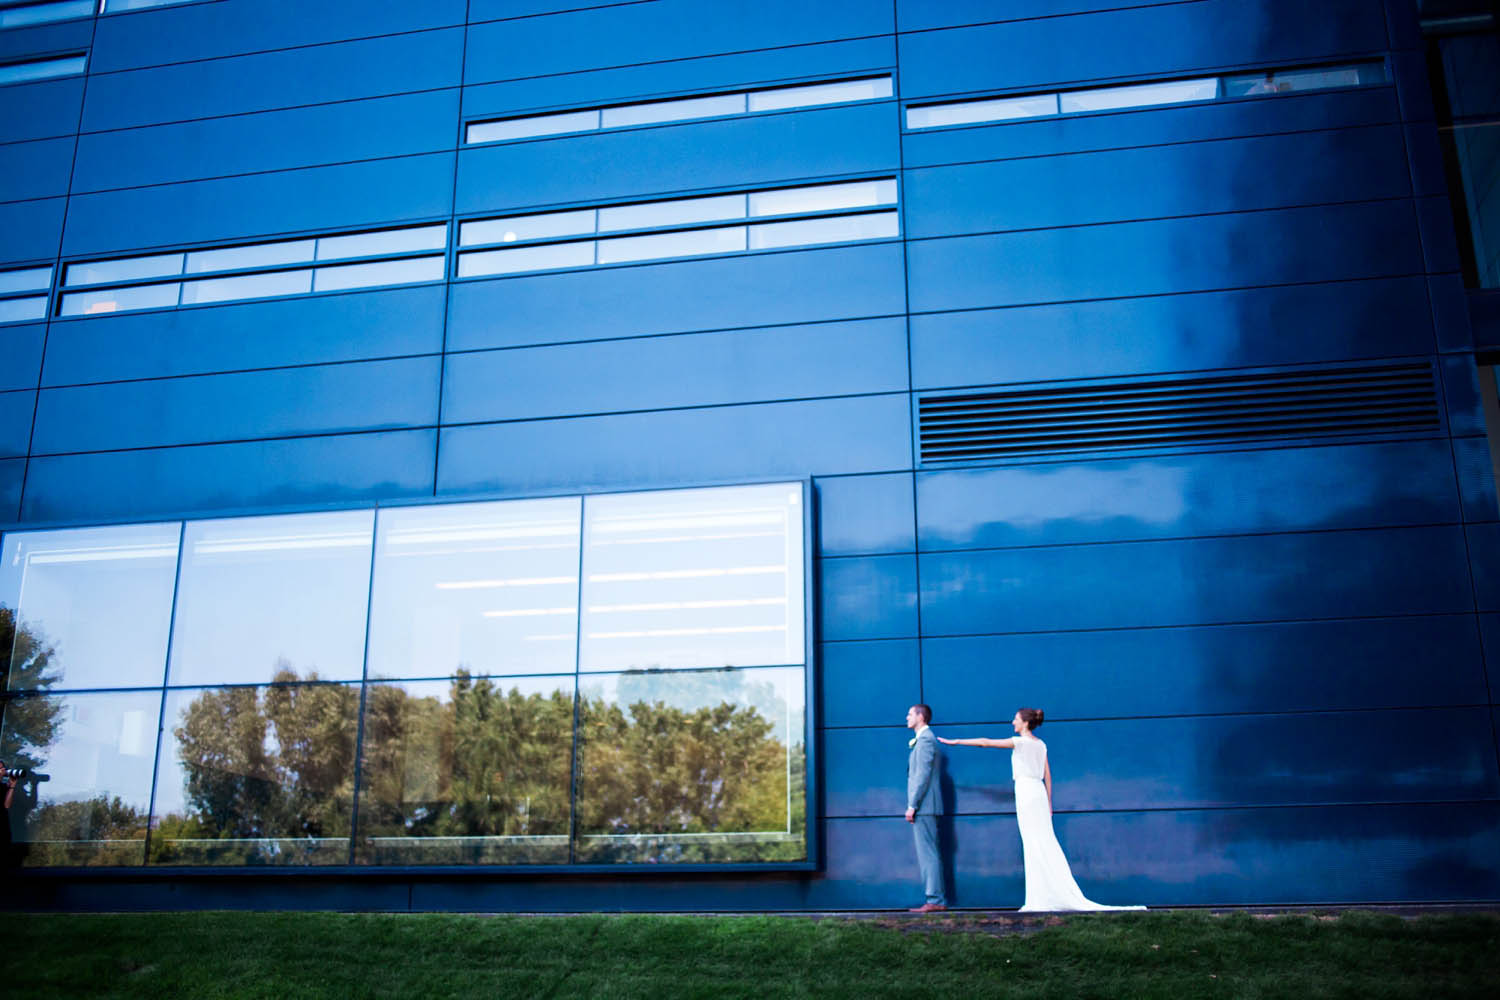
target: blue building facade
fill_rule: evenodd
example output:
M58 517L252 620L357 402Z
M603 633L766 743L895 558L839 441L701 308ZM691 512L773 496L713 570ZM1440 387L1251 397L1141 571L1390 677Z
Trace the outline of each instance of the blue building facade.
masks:
M1085 893L1106 902L1180 905L1500 899L1500 707L1500 507L1495 486L1497 176L1482 122L1494 11L1405 0L894 0L629 0L209 0L0 4L0 621L9 631L3 753L48 778L11 810L16 905L68 908L669 909L758 910L901 907L921 902L903 796L907 705L930 703L940 735L1004 735L1018 706L1046 709L1059 834ZM955 906L1019 906L1023 879L1006 754L966 749L947 754L943 839Z

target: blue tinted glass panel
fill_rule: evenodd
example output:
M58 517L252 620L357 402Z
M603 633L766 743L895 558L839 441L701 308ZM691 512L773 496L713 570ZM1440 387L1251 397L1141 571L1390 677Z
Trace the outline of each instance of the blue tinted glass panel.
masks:
M729 195L610 207L599 209L598 228L600 232L621 231L744 218L746 213L746 196L742 194Z
M590 497L585 504L584 580L580 669L587 671L794 664L804 662L803 532L802 489L798 483L763 486Z
M446 245L447 225L445 224L415 228L390 230L341 236L323 237L318 240L316 257L318 261L393 254L415 251L443 249Z
M593 234L596 230L595 210L552 213L465 222L460 225L460 246L467 246L543 239L582 234Z
M80 316L131 310L174 307L178 304L180 287L178 283L171 283L117 288L100 291L63 294L61 301L60 316Z
M458 267L460 277L591 266L595 261L594 241L584 241L469 253L460 256Z
M892 94L892 83L889 77L781 88L750 93L748 110L752 112L776 110L889 98Z
M66 269L64 284L70 286L129 281L153 277L174 276L182 273L184 257L181 253L169 254L84 263L69 264Z
M374 512L364 511L190 522L186 529L168 681L173 685L260 683L270 681L359 679L362 668Z
M611 128L698 118L741 114L745 112L746 102L744 93L718 96L667 101L603 109L601 123L603 128Z
M266 267L305 262L312 260L316 243L312 239L194 252L187 254L184 272L188 274Z
M373 678L450 677L462 671L480 675L573 672L577 637L580 500L562 499L385 509L379 515L367 675Z
M57 531L12 533L5 535L0 566L0 615L18 618L19 625L12 648L0 653L11 658L7 687L11 690L45 687L73 688L155 687L162 684L177 559L179 524L167 523Z
M619 238L598 241L598 263L605 264L651 259L734 252L746 250L745 227L729 227Z
M444 276L445 258L438 256L320 268L315 273L313 290L318 292L376 286L441 280Z
M467 127L466 142L475 143L493 142L537 136L596 130L599 126L600 114L598 110L544 115L501 121L475 123Z
M182 284L181 304L185 305L308 293L311 280L311 270L297 270L188 281Z
M88 57L81 55L63 58L23 63L16 63L0 65L0 85L12 84L84 73Z
M168 691L163 711L150 852L151 864L236 865L300 865L343 864L348 862L356 731L360 693L358 684L317 684Z
M1227 76L1223 79L1224 97L1255 96L1306 91L1345 88L1386 82L1386 74L1383 62L1348 66L1290 70L1269 70L1264 72Z
M90 16L94 13L96 0L59 0L59 2L43 3L0 9L0 28L8 28Z
M568 862L574 715L574 676L560 677L484 677L369 685L364 718L357 862L371 864L564 864Z
M1058 114L1058 99L1056 93L1021 97L962 102L951 104L911 107L907 109L907 128L918 129L1047 116Z
M161 695L160 690L87 694L40 694L6 702L0 737L8 765L49 775L47 782L29 782L18 791L9 811L16 855L24 866L138 865L142 863Z
M51 283L52 267L31 268L19 270L0 272L0 294L49 289Z
M32 321L46 318L48 298L44 296L0 300L0 323Z
M885 212L755 225L750 227L750 249L759 249L897 237L900 233L897 212Z
M1150 106L1216 99L1219 91L1219 80L1212 78L1107 88L1095 90L1068 92L1060 94L1060 107L1063 114Z
M793 188L751 193L749 200L749 214L754 217L820 212L894 204L896 200L896 183L892 180L877 180Z

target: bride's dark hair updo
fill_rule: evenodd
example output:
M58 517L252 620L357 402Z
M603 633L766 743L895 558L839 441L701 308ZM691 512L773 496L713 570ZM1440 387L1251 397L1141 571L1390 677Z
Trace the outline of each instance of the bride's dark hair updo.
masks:
M1044 711L1040 709L1023 707L1018 710L1019 715L1030 731L1034 731L1038 729L1042 726L1044 719Z

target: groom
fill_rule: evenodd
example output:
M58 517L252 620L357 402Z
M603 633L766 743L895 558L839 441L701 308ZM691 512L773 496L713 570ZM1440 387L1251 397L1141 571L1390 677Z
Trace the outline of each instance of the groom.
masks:
M911 912L925 913L947 910L937 832L937 816L942 813L941 791L937 775L938 752L935 738L929 727L932 714L930 707L924 704L914 704L907 710L906 725L916 733L909 743L906 820L913 825L917 857L925 889L926 899L922 906L912 908Z

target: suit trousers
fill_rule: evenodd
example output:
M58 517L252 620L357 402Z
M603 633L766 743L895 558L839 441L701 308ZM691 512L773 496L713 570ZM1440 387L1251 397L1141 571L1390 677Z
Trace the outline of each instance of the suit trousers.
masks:
M947 905L944 889L941 857L939 852L936 816L919 814L914 817L913 830L918 863L924 886L927 903Z

